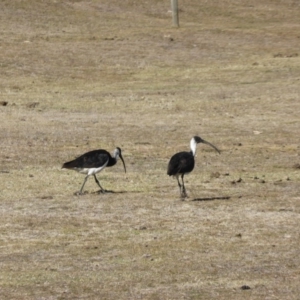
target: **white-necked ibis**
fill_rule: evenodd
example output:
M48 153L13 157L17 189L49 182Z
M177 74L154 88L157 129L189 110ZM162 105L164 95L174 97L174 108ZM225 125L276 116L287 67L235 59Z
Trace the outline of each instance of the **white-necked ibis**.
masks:
M125 172L126 174L126 168L124 160L121 153L121 149L117 146L113 153L112 157L109 152L103 149L95 150L86 153L80 156L74 160L67 162L63 164L62 168L71 169L84 174L87 174L80 190L78 194L82 194L83 189L86 182L89 176L93 175L96 182L100 188L101 192L105 192L96 176L96 174L103 170L106 167L110 167L116 164L119 157L122 160Z
M203 143L208 145L215 149L220 155L220 152L215 146L199 137L200 136L195 136L191 139L190 144L190 152L185 151L174 154L169 161L167 173L169 176L173 176L177 178L178 185L180 190L180 194L182 198L188 197L187 196L186 191L184 183L184 175L191 172L194 168L195 164L195 160L194 157L196 153L196 148L198 143ZM179 180L179 176L181 176L182 181L182 185Z

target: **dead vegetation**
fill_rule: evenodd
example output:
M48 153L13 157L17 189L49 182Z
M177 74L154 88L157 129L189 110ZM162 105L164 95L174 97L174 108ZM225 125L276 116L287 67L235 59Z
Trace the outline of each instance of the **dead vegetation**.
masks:
M300 78L299 37L299 3L293 0L285 1L186 1L180 4L180 29L172 28L169 1L13 1L3 0L0 5L1 25L0 139L1 259L0 290L1 299L299 299L299 266L299 181L299 82ZM80 197L74 195L82 182L82 175L61 169L62 163L92 149L102 148L112 151L115 146L121 146L128 172L125 176L120 164L99 174L100 184L115 192L99 196L96 185L91 179L86 185L87 194ZM177 183L166 175L166 167L171 154L188 148L189 139L196 134L213 143L222 151L221 156L205 146L198 147L195 171L185 178L189 200L179 201Z

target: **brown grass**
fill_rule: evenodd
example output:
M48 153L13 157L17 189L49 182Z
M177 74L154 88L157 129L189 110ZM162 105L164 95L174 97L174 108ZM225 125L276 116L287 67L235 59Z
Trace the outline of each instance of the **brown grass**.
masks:
M1 124L0 181L1 218L0 299L299 299L300 264L299 251L300 191L299 158L300 64L299 3L293 0L203 1L180 1L180 29L172 28L169 1L95 1L4 1L0 5L1 72L0 99L9 103L0 107ZM85 177L72 171L61 170L62 163L92 149L102 148L112 151L116 145L122 148L128 172L125 176L120 164L105 170L98 176L104 187L115 192L99 195L93 179L89 179L85 187L87 194L79 197L74 195ZM205 145L198 147L195 170L185 179L189 200L181 202L176 181L166 176L166 167L171 154L188 148L190 138L196 133L222 150L221 156ZM251 289L240 289L246 285Z

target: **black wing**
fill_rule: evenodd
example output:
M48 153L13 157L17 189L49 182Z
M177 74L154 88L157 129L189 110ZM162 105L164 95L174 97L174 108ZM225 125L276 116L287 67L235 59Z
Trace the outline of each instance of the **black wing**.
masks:
M195 163L192 153L188 152L180 152L174 155L173 155L169 162L167 174L170 176L178 174L188 173L192 171L194 167Z
M97 168L102 166L110 159L111 155L105 150L99 149L101 150L95 150L88 152L69 162L67 162L63 164L63 168L69 168L67 169L78 168Z

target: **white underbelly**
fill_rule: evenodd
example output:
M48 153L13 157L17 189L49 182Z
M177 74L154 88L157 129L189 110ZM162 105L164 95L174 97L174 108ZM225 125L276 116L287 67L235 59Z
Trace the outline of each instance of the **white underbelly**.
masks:
M108 159L107 162L103 165L101 167L93 168L76 168L76 172L77 170L78 172L83 174L92 175L96 174L100 172L107 166L108 162Z

